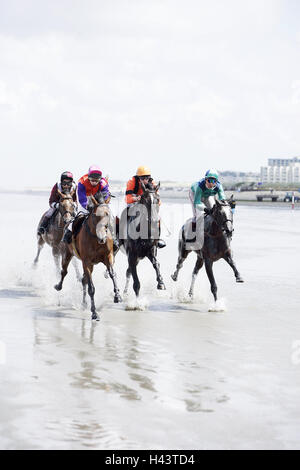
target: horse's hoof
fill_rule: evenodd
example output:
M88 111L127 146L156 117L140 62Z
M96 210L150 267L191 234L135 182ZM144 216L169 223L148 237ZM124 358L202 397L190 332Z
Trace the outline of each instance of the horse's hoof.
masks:
M166 290L166 288L164 284L165 283L160 283L157 285L157 289L160 290Z
M100 321L100 317L98 316L96 312L94 313L92 313L92 318L91 319L96 321Z
M60 291L62 288L62 286L58 284L53 287L58 291Z
M177 277L174 273L173 275L171 275L172 280L176 282L177 281Z
M244 283L244 281L241 277L237 277L239 278L236 278L236 282L239 283Z
M121 303L122 301L122 297L120 295L116 295L114 298L114 303Z

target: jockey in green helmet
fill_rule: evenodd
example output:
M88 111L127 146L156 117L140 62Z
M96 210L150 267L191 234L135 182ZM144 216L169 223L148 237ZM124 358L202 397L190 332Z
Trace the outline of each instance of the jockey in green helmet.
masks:
M219 200L225 200L226 198L222 185L219 180L219 176L217 170L213 169L209 169L205 174L205 177L199 181L195 182L190 188L189 195L192 205L193 214L195 218L204 213L209 211L212 207L211 198L217 195Z

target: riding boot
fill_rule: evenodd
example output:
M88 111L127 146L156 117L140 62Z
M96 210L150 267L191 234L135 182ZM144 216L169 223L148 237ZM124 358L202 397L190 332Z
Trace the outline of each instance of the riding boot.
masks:
M113 228L112 224L109 224L109 229L110 229L113 241L114 252L119 250L119 248L120 246L118 237L117 237Z
M38 235L41 235L47 232L48 226L49 226L50 218L46 216L45 215L37 231Z
M157 246L159 248L164 248L166 245L165 240L164 242L161 238L160 240L159 238Z
M119 240L116 238L113 239L113 244L114 252L118 250L119 250L120 244L119 245Z
M159 238L157 245L158 248L164 248L166 245L165 241ZM161 233L161 222L159 219L159 237Z

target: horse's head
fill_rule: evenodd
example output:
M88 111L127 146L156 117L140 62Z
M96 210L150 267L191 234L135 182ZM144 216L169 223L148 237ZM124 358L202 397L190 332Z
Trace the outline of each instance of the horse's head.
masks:
M94 196L94 198L96 202L98 205L102 205L107 203L107 201L105 201L103 193L100 191L98 191Z
M211 214L217 224L221 230L225 232L228 237L231 237L234 229L233 228L233 214L231 208L230 203L226 201L220 201L216 199L215 205L213 207L211 211Z
M158 221L159 217L158 215L159 209L160 199L159 190L160 186L160 182L156 186L151 182L149 182L146 186L142 181L141 184L141 188L142 186L143 193L141 197L140 203L145 205L151 212L151 221L153 222Z
M76 214L76 205L74 201L73 202L73 197L75 190L74 188L71 192L67 192L65 193L58 190L58 192L60 197L59 206L59 211L63 220L64 224L67 224L73 220Z
M100 190L95 195L90 197L90 206L91 218L94 230L95 230L98 241L101 244L105 244L107 240L108 236L109 223L110 219L110 212L109 207L105 201L104 196Z

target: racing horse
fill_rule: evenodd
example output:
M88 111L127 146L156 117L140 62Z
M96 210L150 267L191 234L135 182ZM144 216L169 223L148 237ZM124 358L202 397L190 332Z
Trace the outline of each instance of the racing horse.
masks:
M227 201L220 201L216 199L212 209L205 211L206 215L202 219L203 223L195 223L196 227L190 228L193 223L191 218L182 228L180 234L178 248L179 254L176 269L174 273L171 277L173 281L177 281L179 271L182 267L184 261L192 250L197 253L197 257L192 276L192 281L189 292L189 296L193 298L194 287L195 281L198 273L204 264L214 298L217 302L217 287L213 272L213 263L220 259L224 259L228 263L232 269L236 278L236 282L240 283L244 282L233 260L230 246L233 232L233 214L231 208L231 198ZM198 234L198 242L194 243L197 230L203 230L202 234ZM187 239L186 234L194 233L194 239Z
M90 202L89 213L86 215L79 215L73 223L72 240L69 244L64 243L65 247L63 252L62 261L61 278L59 283L54 286L56 290L61 291L63 285L63 281L68 271L68 266L74 255L81 260L83 269L82 286L83 284L83 304L86 305L86 288L88 285L88 293L90 297L91 303L92 320L99 320L100 318L96 311L94 297L95 293L95 289L92 278L92 273L95 265L102 263L106 266L109 275L113 281L114 289L114 302L118 303L122 301L117 284L116 275L113 268L114 262L114 251L112 234L110 228L110 211L109 206L105 202L102 194L99 192L90 197Z
M128 268L126 272L126 283L124 293L127 295L130 277L133 276L133 288L137 298L139 296L140 288L140 283L137 272L137 266L139 261L147 257L152 264L156 272L157 285L157 289L162 290L166 290L160 271L160 266L157 260L157 247L159 239L160 226L159 209L160 197L158 191L159 191L160 183L156 186L148 182L147 188L142 181L141 185L143 192L139 203L125 209L121 215L119 233L120 245L124 247L128 260Z
M60 198L58 210L53 215L47 231L43 234L37 234L38 244L38 249L36 257L34 260L34 265L37 265L40 253L45 243L46 243L52 247L52 252L57 269L59 273L59 257L62 255L63 245L62 239L64 231L64 227L70 223L74 218L76 214L76 204L73 199L74 190L65 194L58 190ZM42 221L43 215L39 222L39 227Z

